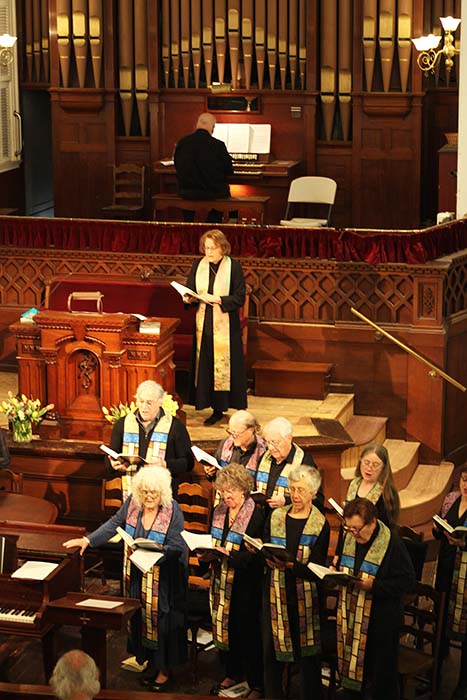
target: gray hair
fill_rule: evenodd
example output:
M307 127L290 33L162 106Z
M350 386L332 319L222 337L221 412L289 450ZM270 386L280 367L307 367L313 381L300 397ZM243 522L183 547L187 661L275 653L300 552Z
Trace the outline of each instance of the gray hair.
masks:
M162 386L153 380L145 380L139 384L136 390L135 397L136 399L141 391L145 391L150 392L153 394L156 401L162 401L166 393Z
M131 485L132 495L137 504L141 506L143 502L142 490L154 490L160 492L160 503L164 506L169 506L172 501L171 472L166 468L158 466L147 466L141 468L132 479Z
M308 484L311 492L317 492L321 484L322 479L318 470L314 467L301 464L299 465L295 465L291 467L288 473L288 481L290 487L290 482L295 482L304 479Z
M256 418L251 412L244 409L240 409L235 412L231 415L230 420L235 417L246 428L254 428L255 432L259 431L260 426Z
M273 432L276 432L280 434L282 438L286 438L292 436L293 432L293 427L289 420L284 417L276 417L265 424L262 431L264 436Z
M56 664L50 681L50 685L55 695L61 700L70 700L78 693L84 696L87 695L92 698L100 692L99 671L94 660L87 654L78 648L65 653Z

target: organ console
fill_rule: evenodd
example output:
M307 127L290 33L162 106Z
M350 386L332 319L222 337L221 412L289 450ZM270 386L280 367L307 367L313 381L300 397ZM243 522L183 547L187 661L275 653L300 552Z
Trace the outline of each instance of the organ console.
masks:
M33 524L23 522L3 521L0 525L0 535L14 541L16 546L16 555L8 572L0 573L0 633L24 637L40 638L42 647L44 671L47 679L51 675L54 663L53 644L53 635L54 623L50 621L47 611L47 604L71 591L81 589L83 578L83 563L78 550L72 552L63 549L62 542L68 538L82 537L86 528L56 525ZM18 559L55 562L59 565L43 580L21 579L11 577L12 569L16 568Z

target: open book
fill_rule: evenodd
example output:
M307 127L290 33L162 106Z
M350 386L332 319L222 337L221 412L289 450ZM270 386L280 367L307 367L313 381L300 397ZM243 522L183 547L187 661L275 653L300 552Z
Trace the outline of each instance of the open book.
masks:
M435 523L445 530L448 534L456 536L463 536L467 535L467 527L463 526L452 527L445 519L436 514L432 518Z
M100 445L100 449L115 460L119 460L120 462L124 462L130 465L138 465L147 464L147 460L139 455L130 455L118 453L105 445Z
M163 549L162 545L152 540L140 537L135 539L121 527L117 527L117 531L120 535L123 541L130 547L135 550L139 548L161 552Z
M254 502L260 505L262 505L266 502L267 498L266 494L260 491L253 491L249 493L252 498L253 498Z
M271 543L260 543L255 539L251 537L245 533L243 536L244 541L263 553L267 557L275 557L283 561L292 561L293 558L283 545Z
M344 584L348 583L352 581L357 581L358 577L353 576L345 572L338 571L329 569L330 568L311 562L307 566L317 577L321 579L325 579L334 583L339 583Z
M222 467L217 460L217 459L208 453L196 446L192 446L191 449L194 456L197 461L208 466L213 466L217 468L217 469L221 469Z
M343 518L343 508L331 497L327 499L329 503L334 509L341 518Z
M187 544L188 548L192 551L196 549L214 549L214 544L211 535L208 533L204 534L194 533L184 530L181 532L181 536Z
M173 280L170 284L182 297L182 298L186 295L190 296L205 303L213 304L210 302L204 302L201 296L194 291L179 283Z

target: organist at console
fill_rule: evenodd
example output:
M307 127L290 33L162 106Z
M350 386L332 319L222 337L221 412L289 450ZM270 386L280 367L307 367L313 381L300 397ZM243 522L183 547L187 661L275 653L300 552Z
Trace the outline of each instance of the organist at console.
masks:
M283 216L286 206L288 190L291 180L304 173L302 164L299 160L276 159L273 154L271 145L274 141L274 126L266 123L238 123L217 121L213 134L214 137L224 141L233 160L234 174L230 180L231 197L270 197L265 213L264 224L277 224ZM175 168L172 157L168 156L156 162L154 169L159 194L177 193ZM179 133L178 138L182 137L185 133Z

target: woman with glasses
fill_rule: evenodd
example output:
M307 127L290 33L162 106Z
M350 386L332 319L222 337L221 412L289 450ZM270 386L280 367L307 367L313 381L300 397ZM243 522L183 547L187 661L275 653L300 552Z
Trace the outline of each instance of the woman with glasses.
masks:
M462 646L460 673L457 687L451 700L464 700L467 696L467 598L466 593L467 541L465 534L450 534L439 525L435 525L433 529L433 535L440 543L437 566L435 587L438 591L446 593L446 599L440 649L440 669L443 661L449 654L450 639L460 641ZM447 495L444 501L441 511L441 516L454 528L461 526L467 527L467 464L462 466L459 478L459 488Z
M246 379L242 343L242 335L239 314L245 300L245 280L240 263L230 257L230 244L220 230L215 229L205 232L200 240L199 248L203 257L193 262L186 285L189 289L196 292L197 296L184 295L184 302L193 305L197 305L195 342L193 346L192 369L189 402L195 406L198 411L211 406L214 412L203 422L207 425L213 425L222 419L224 413L229 407L243 409L247 407L246 388Z
M345 505L343 514L345 535L341 554L337 563L338 569L358 578L356 582L339 587L337 626L338 661L342 687L347 689L348 697L361 698L367 685L370 681L372 697L379 700L399 700L398 673L397 665L400 627L402 620L402 596L413 589L415 584L415 571L403 542L379 519L376 506L366 498L356 498Z
M300 698L321 698L321 669L320 616L317 584L306 564L312 562L323 565L327 555L330 529L325 517L313 503L321 483L321 477L317 469L303 464L291 466L288 475L291 504L273 510L264 532L264 541L284 545L290 558L287 562L275 557L265 559L267 566L263 596L263 637L266 698L284 698L282 678L285 662L298 662L300 670Z
M183 515L177 503L172 499L171 476L167 468L148 466L138 472L132 479L132 494L109 520L88 536L70 540L64 543L65 548L80 547L81 556L88 547L97 547L104 544L117 533L117 527L121 527L134 539L141 537L150 540L160 546L161 558L144 574L131 560L132 548L124 544L123 577L124 596L142 600L142 607L131 617L128 647L128 651L136 656L137 663L142 665L147 661L146 675L141 681L154 692L165 691L169 687L170 671L176 666L184 663L187 658L186 630L184 613L187 585L187 553L186 546L180 534L184 527Z
M264 519L261 509L257 508L250 494L254 484L252 477L243 466L231 463L217 473L216 486L223 500L213 511L211 533L218 552L203 555L202 559L211 561L211 579L210 600L211 604L214 642L220 651L223 670L222 680L210 691L217 696L221 690L246 680L250 688L249 698L263 698L263 682L261 632L261 599L262 559L247 551L243 539L244 534L257 539L263 535Z
M317 467L310 453L305 453L300 446L293 442L293 431L292 424L284 417L277 417L268 422L262 430L267 449L259 464L256 476L256 489L266 497L266 504L271 510L291 503L288 487L288 473L292 466L304 465ZM317 493L317 500L323 502L322 493Z

